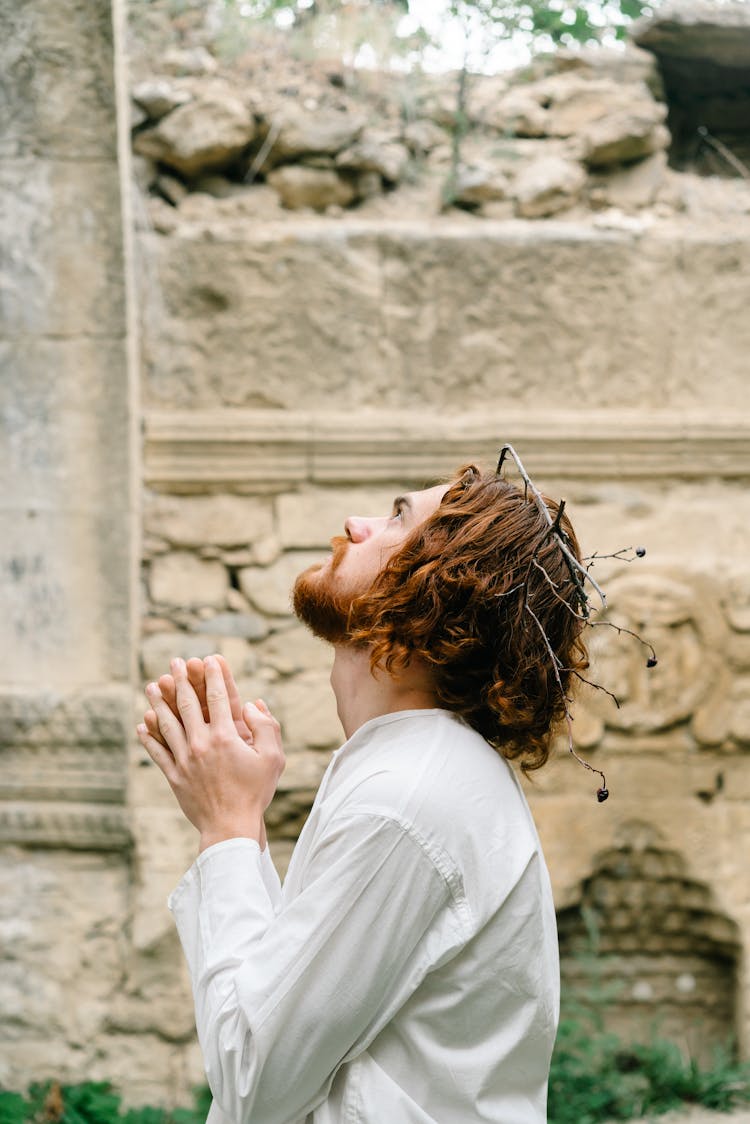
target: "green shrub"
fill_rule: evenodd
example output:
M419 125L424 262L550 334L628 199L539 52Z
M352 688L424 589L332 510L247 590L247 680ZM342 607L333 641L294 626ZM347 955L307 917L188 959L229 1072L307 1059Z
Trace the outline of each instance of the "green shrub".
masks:
M204 1124L210 1104L210 1092L206 1089L195 1090L193 1108L168 1110L150 1106L122 1109L120 1094L108 1082L87 1082L70 1086L50 1081L43 1084L31 1084L26 1097L16 1092L0 1090L0 1124Z
M750 1064L734 1063L729 1050L716 1052L711 1066L702 1067L693 1058L686 1058L674 1043L657 1039L646 1045L626 1045L615 1035L604 1031L595 1015L561 1020L550 1073L548 1113L548 1124L601 1124L605 1121L631 1120L647 1114L658 1115L685 1104L697 1104L724 1112L750 1101Z

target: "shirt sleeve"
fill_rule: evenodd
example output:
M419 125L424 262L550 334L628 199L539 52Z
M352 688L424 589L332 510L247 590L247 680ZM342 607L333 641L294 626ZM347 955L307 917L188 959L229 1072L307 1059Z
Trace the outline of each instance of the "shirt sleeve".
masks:
M270 854L270 847L267 845L265 849L261 852L261 871L264 884L275 913L280 909L281 903L281 884L279 876Z
M415 990L425 973L464 941L457 877L434 859L409 828L381 815L356 812L331 825L307 859L303 890L275 914L263 881L260 848L250 840L234 840L235 848L222 843L200 855L197 865L201 901L185 892L172 905L180 935L197 933L191 969L196 1009L196 1022L209 1084L219 1108L236 1124L285 1124L308 1113L325 1098L338 1067L362 1051Z

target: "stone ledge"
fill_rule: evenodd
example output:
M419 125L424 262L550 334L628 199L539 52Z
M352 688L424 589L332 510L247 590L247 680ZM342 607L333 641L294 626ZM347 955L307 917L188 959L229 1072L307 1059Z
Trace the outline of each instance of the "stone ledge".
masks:
M132 843L127 814L124 808L91 804L67 804L49 803L44 805L21 802L1 802L0 807L0 843L50 848L66 848L90 851L121 851Z
M443 476L469 457L492 462L503 439L511 441L522 451L526 465L535 474L554 478L641 479L655 477L689 479L705 478L742 479L750 476L750 424L726 413L707 418L704 413L601 411L539 414L503 411L493 418L490 413L452 416L421 414L400 419L393 412L317 413L274 410L220 409L209 411L150 411L144 421L145 480L165 490L239 485L279 491L300 482L364 484L378 481L421 482Z

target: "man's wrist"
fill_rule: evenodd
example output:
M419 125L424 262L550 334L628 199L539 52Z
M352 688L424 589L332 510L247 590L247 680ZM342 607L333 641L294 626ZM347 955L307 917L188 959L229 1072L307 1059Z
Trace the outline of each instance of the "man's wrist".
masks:
M236 825L229 825L213 826L200 832L199 853L218 843L237 838L245 838L253 840L263 847L263 821L262 817L256 822L246 822Z

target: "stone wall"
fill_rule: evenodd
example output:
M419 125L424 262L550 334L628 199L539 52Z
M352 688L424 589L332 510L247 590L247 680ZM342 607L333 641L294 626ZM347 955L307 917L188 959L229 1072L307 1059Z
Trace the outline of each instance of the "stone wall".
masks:
M386 511L396 490L436 480L472 457L491 464L501 440L511 439L548 492L566 497L586 550L606 553L642 542L648 555L634 564L596 563L610 594L611 620L648 636L658 649L659 667L647 673L641 647L625 638L597 647L597 676L620 697L621 707L592 692L579 699L574 729L578 747L606 772L612 799L598 806L589 776L562 751L528 786L560 905L566 995L581 998L591 987L579 953L589 947L580 908L597 910L602 945L598 969L621 981L608 1015L616 1030L644 1035L657 1023L702 1054L734 1032L746 1046L750 1008L744 965L750 932L750 904L740 847L750 828L747 780L750 692L747 545L749 433L739 405L745 401L745 273L750 226L698 231L689 222L659 222L644 230L602 230L593 223L483 223L481 232L449 221L395 227L329 218L227 236L219 218L214 224L144 239L154 276L160 278L164 318L145 334L145 469L151 513L144 568L149 592L143 674L157 671L171 647L189 656L218 646L243 670L245 690L265 696L281 717L290 758L282 789L268 816L275 857L282 869L331 748L340 736L326 682L327 656L287 615L291 578L340 531L345 514ZM214 515L221 512L224 531L217 542ZM639 947L647 929L653 945Z

